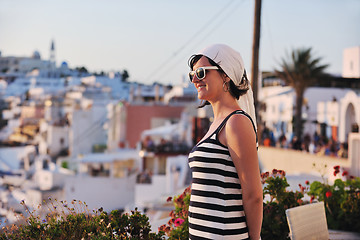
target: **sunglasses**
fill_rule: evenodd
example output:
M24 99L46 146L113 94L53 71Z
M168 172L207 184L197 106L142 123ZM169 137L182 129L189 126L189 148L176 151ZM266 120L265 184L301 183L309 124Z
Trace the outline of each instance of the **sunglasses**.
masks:
M193 82L194 77L196 74L197 79L200 80L204 79L206 76L206 70L215 70L220 68L216 66L209 66L207 67L200 67L193 71L190 71L189 74L190 81Z

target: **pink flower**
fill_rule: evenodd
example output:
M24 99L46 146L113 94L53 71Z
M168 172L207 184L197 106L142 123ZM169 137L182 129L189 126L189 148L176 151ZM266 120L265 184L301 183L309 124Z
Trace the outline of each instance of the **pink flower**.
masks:
M177 218L174 223L175 226L177 227L183 224L184 220L185 219Z

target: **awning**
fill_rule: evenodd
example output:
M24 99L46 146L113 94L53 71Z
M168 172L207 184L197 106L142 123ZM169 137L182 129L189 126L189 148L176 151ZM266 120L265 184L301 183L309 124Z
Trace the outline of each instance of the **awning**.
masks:
M170 124L172 125L167 125L151 129L143 131L142 133L142 137L149 136L170 136L175 135L178 131L180 126L178 125L180 124Z

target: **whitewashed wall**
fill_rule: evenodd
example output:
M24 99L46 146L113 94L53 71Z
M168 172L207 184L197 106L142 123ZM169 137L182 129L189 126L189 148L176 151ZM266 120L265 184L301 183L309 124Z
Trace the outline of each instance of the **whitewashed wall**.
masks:
M64 189L65 193L65 199L70 203L73 199L77 200L81 200L82 202L86 202L90 211L103 207L105 211L110 211L116 209L124 209L126 205L134 203L135 187L136 175L131 175L130 177L126 178L93 177L85 176L81 176L67 177L65 180L65 185Z

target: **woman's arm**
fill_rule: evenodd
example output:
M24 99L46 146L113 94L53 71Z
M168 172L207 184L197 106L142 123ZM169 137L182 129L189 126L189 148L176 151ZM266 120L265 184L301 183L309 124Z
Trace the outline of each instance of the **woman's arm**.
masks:
M254 130L251 122L245 115L233 115L228 121L225 128L225 141L237 171L240 181L242 189L243 204L249 231L250 239L254 239L258 240L260 237L263 213L263 191L260 176L260 172L257 152L255 131Z

